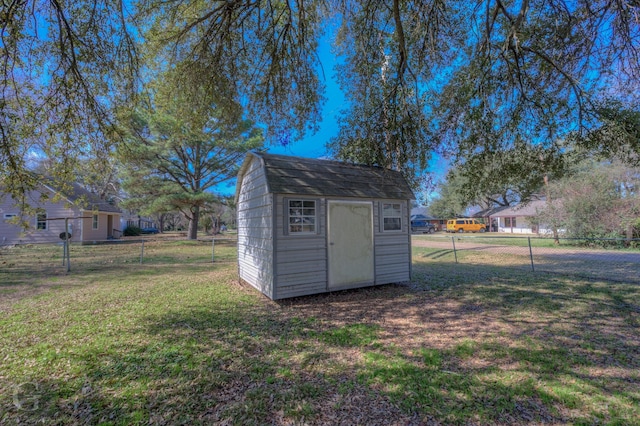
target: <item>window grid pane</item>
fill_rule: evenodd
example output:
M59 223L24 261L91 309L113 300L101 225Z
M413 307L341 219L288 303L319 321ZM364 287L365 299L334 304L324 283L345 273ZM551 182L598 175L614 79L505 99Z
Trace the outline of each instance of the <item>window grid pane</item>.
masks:
M400 230L401 228L401 219L399 218L384 218L384 230Z
M402 207L400 203L383 203L383 210L382 214L383 218L383 231L398 231L402 229Z
M47 224L46 220L47 218L47 214L45 213L37 213L37 229L40 230L46 230L47 228Z
M316 233L316 200L288 200L289 226L288 233Z

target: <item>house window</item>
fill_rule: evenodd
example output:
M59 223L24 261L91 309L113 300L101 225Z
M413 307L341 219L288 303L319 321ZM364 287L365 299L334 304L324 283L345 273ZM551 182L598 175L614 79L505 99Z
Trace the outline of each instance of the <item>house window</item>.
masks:
M45 211L41 211L37 213L36 218L36 229L41 230L46 230L47 228L47 214Z
M16 214L4 214L4 219L5 221L9 221L13 219L13 218L17 216Z
M402 207L400 203L382 203L383 231L397 231L402 229Z
M316 200L288 199L286 203L288 212L288 222L287 220L289 234L314 234L317 230L316 226L317 220L317 215Z
M97 213L92 216L92 228L93 230L97 230L99 227L99 221Z
M505 227L510 228L516 227L516 218L514 217L506 217L505 220Z

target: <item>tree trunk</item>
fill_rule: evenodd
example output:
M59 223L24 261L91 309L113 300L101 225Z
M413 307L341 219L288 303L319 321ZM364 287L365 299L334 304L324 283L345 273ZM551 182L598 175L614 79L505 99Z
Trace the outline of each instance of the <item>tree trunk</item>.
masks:
M626 237L625 246L629 247L631 244L633 237L634 226L633 223L629 223L626 228Z
M159 215L159 232L162 233L163 233L164 229L165 216L167 216L163 213Z
M198 226L199 220L200 210L199 206L197 206L192 209L192 216L189 222L189 226L188 237L189 240L196 240L197 238Z
M546 201L547 205L551 205L551 197L549 187L549 183L548 176L545 172L544 178L544 182L546 195ZM552 227L554 242L554 244L558 245L560 243L559 238L558 230L554 223L553 225L552 223Z

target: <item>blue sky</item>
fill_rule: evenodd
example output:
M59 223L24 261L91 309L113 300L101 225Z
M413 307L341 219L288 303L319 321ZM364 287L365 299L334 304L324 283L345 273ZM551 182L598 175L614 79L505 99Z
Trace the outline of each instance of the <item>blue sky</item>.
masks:
M322 120L319 126L319 130L314 134L308 134L303 140L292 142L285 146L274 143L268 147L268 152L278 154L312 158L326 157L328 153L326 146L330 139L338 134L339 127L338 122L338 113L347 107L347 102L335 78L335 66L341 58L335 56L331 43L331 33L321 39L319 47L319 55L324 74L326 90L325 94L326 100L322 108ZM437 179L443 178L448 166L446 161L435 155L430 162L429 171ZM216 189L223 193L231 195L235 190L235 179L226 184L221 185ZM422 198L420 194L416 193L417 196ZM432 193L427 196L436 195Z
M334 76L334 68L340 59L334 55L329 37L324 37L321 41L319 48L319 55L324 71L326 90L326 100L322 110L322 121L317 133L307 135L303 140L291 143L287 146L275 145L269 146L268 152L279 154L313 158L320 158L328 155L326 145L330 139L338 134L339 127L338 122L338 113L347 107L346 100ZM437 179L443 178L448 166L445 160L435 155L430 162L429 171ZM432 193L428 196L436 195Z
M336 136L338 132L337 117L340 110L346 108L346 100L337 82L334 77L334 68L339 60L332 51L332 46L328 37L324 37L321 41L319 48L319 55L324 72L326 90L325 94L326 100L322 110L322 119L319 130L314 134L308 134L303 140L291 143L286 146L274 145L269 148L269 152L279 154L316 158L323 157L327 155L326 145L332 137Z

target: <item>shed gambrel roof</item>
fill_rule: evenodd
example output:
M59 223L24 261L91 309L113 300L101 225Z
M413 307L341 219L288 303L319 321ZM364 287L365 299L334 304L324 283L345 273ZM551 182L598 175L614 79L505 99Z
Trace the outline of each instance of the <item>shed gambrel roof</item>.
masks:
M263 153L249 153L260 158L264 166L267 181L270 192L282 194L360 198L399 199L416 199L405 178L400 172L378 167L351 164L332 160L314 159Z

